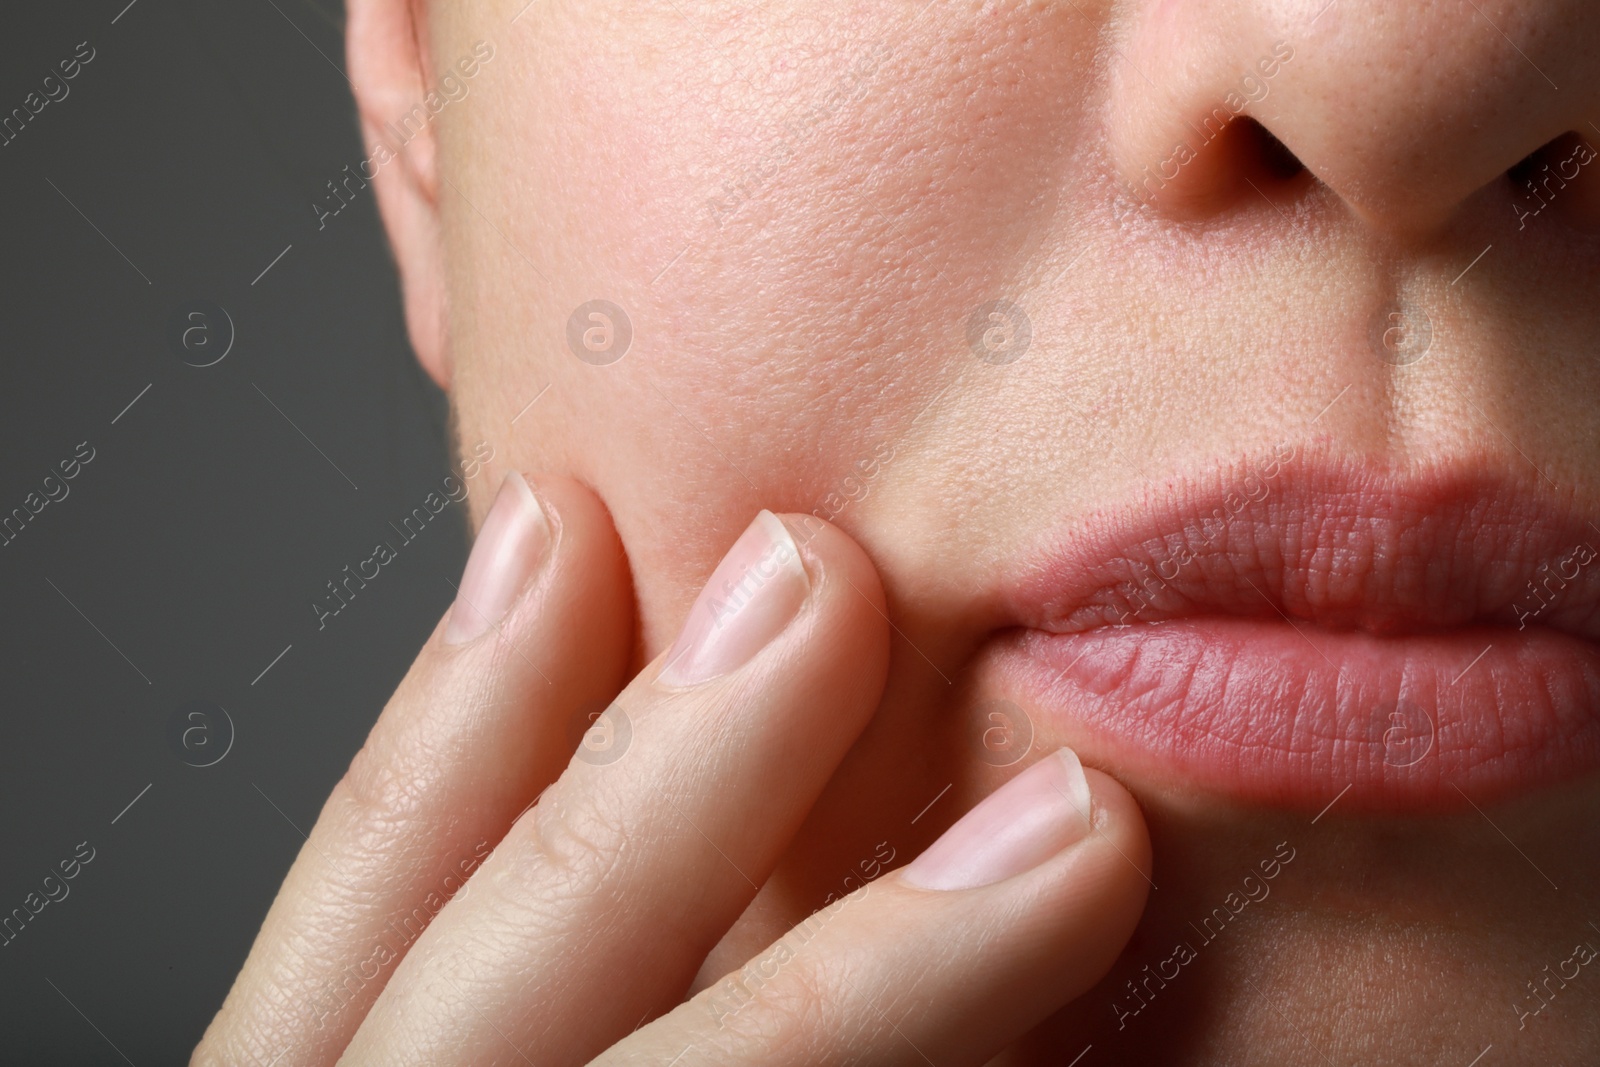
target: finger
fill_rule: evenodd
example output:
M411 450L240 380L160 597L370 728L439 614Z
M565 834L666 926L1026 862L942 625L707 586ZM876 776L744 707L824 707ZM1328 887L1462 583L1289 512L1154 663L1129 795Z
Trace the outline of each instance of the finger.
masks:
M575 760L475 874L470 894L447 907L393 979L347 1051L345 1062L379 1064L584 1063L645 1019L680 1002L701 960L753 897L877 704L888 666L888 633L877 575L861 549L839 531L813 520L802 550L782 521L764 511L736 543L696 602L677 645L631 683L616 702L633 726L632 746L623 760L605 766Z
M625 560L603 505L586 489L561 479L544 480L537 498L518 474L508 476L476 540L455 604L436 628L324 808L278 894L238 979L194 1057L195 1064L275 1063L279 1067L333 1063L402 956L542 788L557 776L574 749L572 726L586 705L600 707L622 685L631 646L633 608Z
M1039 761L979 804L914 862L815 914L740 969L604 1054L596 1064L758 1064L767 1067L829 1063L954 1067L981 1064L1098 981L1108 970L1137 925L1148 891L1149 841L1134 799L1110 777L1081 769L1070 749Z

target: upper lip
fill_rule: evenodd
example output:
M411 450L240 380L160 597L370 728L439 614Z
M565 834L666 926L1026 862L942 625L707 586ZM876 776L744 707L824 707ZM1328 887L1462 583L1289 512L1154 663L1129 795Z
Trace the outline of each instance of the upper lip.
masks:
M1008 619L1023 626L995 643L988 681L1039 707L1107 770L1268 803L1314 805L1350 793L1344 804L1394 811L1448 806L1467 794L1509 794L1593 771L1600 761L1600 536L1575 497L1520 474L1438 466L1402 471L1322 449L1223 466L1198 479L1174 481L1134 508L1105 513L1050 537L1009 592Z
M1600 529L1570 493L1548 488L1537 475L1443 467L1400 473L1360 460L1285 445L1263 457L1238 461L1149 496L1143 506L1100 515L1069 533L1054 535L1013 590L1011 616L1026 626L1059 634L1203 615L1275 617L1333 630L1358 630L1380 635L1435 633L1468 626L1494 626L1520 630L1534 624L1592 640L1600 639Z

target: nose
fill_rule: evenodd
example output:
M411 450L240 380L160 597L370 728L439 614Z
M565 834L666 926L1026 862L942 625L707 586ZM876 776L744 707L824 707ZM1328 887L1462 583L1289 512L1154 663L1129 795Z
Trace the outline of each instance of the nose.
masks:
M1600 3L1595 0L1131 0L1114 59L1110 136L1114 161L1125 182L1142 200L1178 214L1211 213L1237 196L1256 196L1266 183L1321 182L1370 226L1395 231L1427 231L1446 226L1468 200L1498 182L1521 197L1551 178L1571 180L1594 159L1600 130L1591 120L1600 90L1600 66L1590 58L1600 39ZM1568 200L1593 204L1591 192Z

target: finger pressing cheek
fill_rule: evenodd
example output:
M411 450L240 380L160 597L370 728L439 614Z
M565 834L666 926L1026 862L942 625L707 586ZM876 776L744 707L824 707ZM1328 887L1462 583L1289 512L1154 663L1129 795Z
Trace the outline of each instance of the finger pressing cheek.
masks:
M625 557L602 503L582 485L561 479L541 479L537 495L519 474L508 475L476 539L455 603L431 636L327 803L273 905L244 968L193 1059L196 1064L274 1063L279 1067L334 1063L398 964L428 925L570 757L591 709L601 709L623 683L632 643L633 604Z
M584 1063L647 1019L678 1005L705 956L754 897L878 704L888 667L889 635L877 574L859 546L833 527L815 525L799 546L783 520L764 511L726 555L690 612L677 643L629 685L616 700L616 717L632 734L627 755L611 762L577 756L475 874L468 894L447 906L388 985L346 1053L347 1063L444 1065L501 1062Z

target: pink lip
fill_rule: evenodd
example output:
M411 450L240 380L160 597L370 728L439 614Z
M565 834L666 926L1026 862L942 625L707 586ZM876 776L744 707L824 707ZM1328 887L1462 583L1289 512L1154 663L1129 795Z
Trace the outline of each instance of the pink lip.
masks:
M1104 516L1052 539L1012 589L1011 615L1024 627L996 641L991 667L1002 690L1066 728L1111 770L1275 806L1321 806L1339 794L1342 808L1413 811L1464 806L1600 769L1600 531L1569 499L1532 480L1436 469L1402 474L1371 464L1287 450L1167 488L1137 509Z

